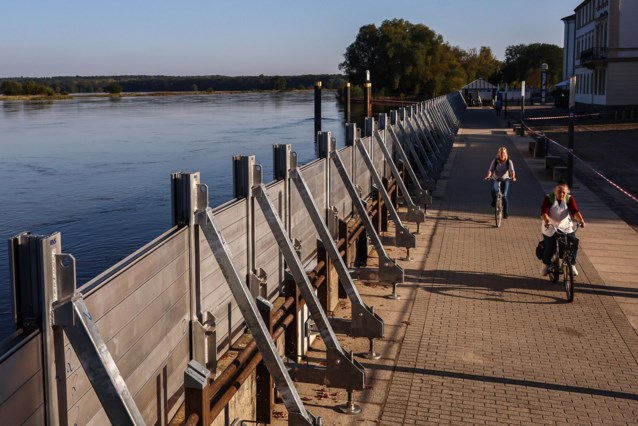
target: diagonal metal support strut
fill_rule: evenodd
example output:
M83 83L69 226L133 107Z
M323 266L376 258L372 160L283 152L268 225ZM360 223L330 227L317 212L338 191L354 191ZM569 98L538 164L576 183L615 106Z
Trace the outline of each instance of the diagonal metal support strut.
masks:
M415 198L420 205L425 206L432 203L432 199L428 189L434 189L432 188L424 189L422 186L420 181L416 175L412 166L394 130L391 127L387 129L392 140L394 151L397 152L400 158L403 162L405 168L412 182L416 188Z
M58 318L57 325L61 325L80 361L111 423L121 425L144 425L145 421L126 385L90 313L87 308L81 295L77 294L70 300L57 306L55 311Z
M391 156L381 136L379 131L375 131L373 136L380 148L386 161L386 164L388 164L406 203L408 210L408 221L419 223L425 222L425 212L418 207L413 201L396 166L393 161Z
M252 333L258 348L289 413L290 424L307 425L321 425L321 419L307 411L291 379L272 339L260 315L255 302L247 286L243 283L231 257L230 249L214 221L214 217L211 208L198 212L196 220L202 231L216 259L247 324Z
M351 331L351 335L355 337L360 337L379 338L384 336L384 324L382 319L371 311L369 307L365 305L340 255L337 247L320 215L319 211L313 199L309 189L299 169L291 169L290 176L293 181L310 216L329 256L333 263L339 278L351 302L352 310L351 314L352 320Z
M337 151L330 152L330 157L335 165L344 185L350 196L356 210L379 257L379 279L383 281L388 281L392 283L404 283L404 271L395 261L388 256L375 229L357 192Z
M318 327L322 338L326 346L327 363L324 383L332 387L353 390L364 389L365 372L362 365L348 356L342 349L330 324L310 283L309 279L280 219L270 201L263 183L252 187L252 195L257 201L285 259L287 265L315 323Z
M391 217L395 224L396 236L395 244L400 247L409 248L407 249L416 247L416 238L402 223L381 180L364 145L359 138L355 143L360 152L363 159L373 179L376 184L389 212Z

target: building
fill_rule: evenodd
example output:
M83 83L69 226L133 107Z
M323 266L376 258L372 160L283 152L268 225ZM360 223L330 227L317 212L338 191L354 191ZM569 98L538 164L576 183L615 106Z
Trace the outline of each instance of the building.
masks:
M461 93L469 106L477 106L485 104L491 104L493 99L494 99L497 87L482 78L479 78L464 86L461 90Z
M616 0L584 0L574 10L575 14L562 19L565 24L564 66L566 79L575 74L577 78L575 100L579 111L596 110L623 116L638 116L638 27L635 22L638 12L638 1Z

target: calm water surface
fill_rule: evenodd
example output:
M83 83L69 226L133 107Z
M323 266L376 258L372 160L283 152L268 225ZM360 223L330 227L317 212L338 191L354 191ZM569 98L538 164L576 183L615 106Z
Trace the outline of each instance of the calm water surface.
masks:
M264 166L265 182L272 180L272 145L290 143L302 163L314 160L314 101L312 92L220 95L191 95L158 97L88 98L48 102L0 102L0 249L0 340L13 331L7 240L24 230L38 235L61 231L64 252L75 256L77 264L77 283L81 285L168 229L171 225L170 190L170 173L200 171L203 184L208 184L211 207L230 200L232 191L232 155L256 155L256 162ZM324 92L322 103L322 129L333 133L339 146L344 146L343 113L332 92Z

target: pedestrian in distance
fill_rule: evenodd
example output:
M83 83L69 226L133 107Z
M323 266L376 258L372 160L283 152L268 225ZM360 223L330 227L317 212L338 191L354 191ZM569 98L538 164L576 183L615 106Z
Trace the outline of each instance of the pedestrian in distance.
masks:
M499 96L496 100L494 107L496 112L496 116L500 116L501 114L502 105L502 101L500 97Z
M575 233L573 220L578 221L581 227L585 228L585 222L574 197L569 192L569 186L565 181L561 180L555 187L552 193L545 195L541 206L541 211L543 242L544 250L543 250L541 275L546 276L553 256L556 249L556 240L558 236L556 232L555 228L568 235L568 238L575 238ZM571 263L573 273L576 277L578 273L575 267L577 252L577 245L573 252Z
M484 180L492 180L491 194L492 198L491 206L494 207L496 203L496 196L500 188L503 199L503 218L508 218L509 214L509 206L508 193L510 184L510 180L516 182L516 175L513 162L508 155L507 148L503 147L499 147L496 156L491 162Z

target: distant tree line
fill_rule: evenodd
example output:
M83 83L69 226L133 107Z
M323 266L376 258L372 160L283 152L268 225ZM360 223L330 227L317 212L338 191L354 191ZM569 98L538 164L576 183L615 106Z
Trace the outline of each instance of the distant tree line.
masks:
M51 96L55 94L54 90L50 87L31 80L22 83L17 81L3 81L0 85L0 93L10 96L35 95L42 95Z
M25 79L21 78L6 79L2 80L3 94L5 84L13 86L29 84L33 82L39 85L50 88L54 93L90 93L107 92L111 93L128 92L162 92L205 91L209 92L218 91L250 91L308 89L313 88L316 81L321 81L324 89L335 89L345 84L344 76L333 74L321 74L319 75L280 76L242 76L236 77L215 75L211 76L194 76L190 77L180 76L107 76L91 77L75 76Z
M423 24L414 24L401 19L385 20L378 28L374 23L361 27L354 42L348 46L344 55L344 61L339 66L353 85L359 85L354 93L358 93L366 77L366 71L370 72L373 91L376 96L427 98L458 90L468 83L480 77L494 84L505 83L516 86L526 79L529 86L540 82L540 65L544 62L549 65L548 85L557 83L562 73L562 48L552 45L540 44L509 46L505 53L505 61L501 62L494 55L489 47L466 50L447 44L442 37Z

